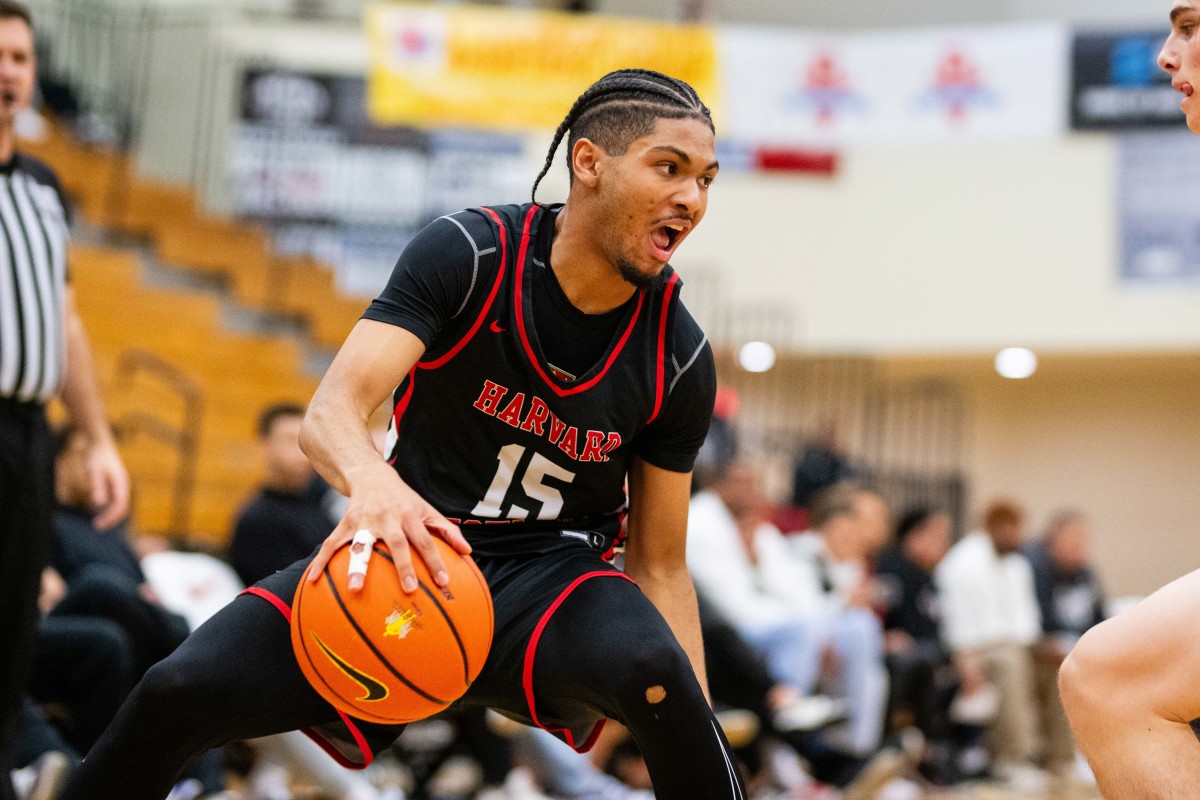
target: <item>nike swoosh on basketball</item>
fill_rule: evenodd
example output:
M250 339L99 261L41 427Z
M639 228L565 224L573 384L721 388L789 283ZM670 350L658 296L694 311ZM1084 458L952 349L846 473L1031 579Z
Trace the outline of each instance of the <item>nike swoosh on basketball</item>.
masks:
M357 699L360 701L378 701L386 698L390 692L384 684L356 669L332 651L320 638L317 634L313 633L313 637L321 650L331 662L356 683L360 684L367 694Z
M498 320L493 320L490 326L491 330L496 333L501 333L505 332L506 328L501 328Z

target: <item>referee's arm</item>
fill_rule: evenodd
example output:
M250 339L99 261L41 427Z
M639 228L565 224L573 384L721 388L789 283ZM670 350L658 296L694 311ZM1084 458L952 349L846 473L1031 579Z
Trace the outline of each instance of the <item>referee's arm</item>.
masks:
M110 528L126 516L129 505L129 478L116 447L111 427L107 419L98 386L92 354L83 325L75 305L73 289L68 283L66 290L64 316L66 339L67 361L61 396L73 422L87 434L91 445L88 464L92 487L92 502L99 512L94 521L99 530Z

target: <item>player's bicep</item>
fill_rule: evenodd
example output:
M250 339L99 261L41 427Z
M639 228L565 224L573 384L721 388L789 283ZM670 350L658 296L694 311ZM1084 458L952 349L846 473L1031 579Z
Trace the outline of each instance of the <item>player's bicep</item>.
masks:
M629 474L630 511L628 520L629 534L626 545L625 563L627 572L634 577L649 575L664 575L686 568L687 516L690 496L691 474L664 469L636 456L632 462Z
M345 398L349 401L364 420L387 399L391 392L410 372L425 350L425 346L414 333L398 326L362 318L353 328L321 382L314 397L314 405L326 398Z

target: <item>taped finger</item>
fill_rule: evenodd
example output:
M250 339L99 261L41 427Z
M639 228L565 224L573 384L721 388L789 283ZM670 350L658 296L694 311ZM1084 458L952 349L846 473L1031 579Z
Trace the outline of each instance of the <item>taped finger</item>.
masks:
M351 542L348 575L348 585L351 590L360 590L365 582L365 576L372 549L377 539L369 530L363 529L356 532Z

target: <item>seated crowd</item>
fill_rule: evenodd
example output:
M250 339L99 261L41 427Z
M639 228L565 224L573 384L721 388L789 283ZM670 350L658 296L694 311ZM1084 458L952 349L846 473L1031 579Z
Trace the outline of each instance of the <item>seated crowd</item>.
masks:
M983 513L981 527L955 539L951 514L942 508L890 509L882 495L833 473L825 486L804 484L804 506L781 516L766 502L764 466L751 459L731 456L697 484L690 508L687 560L697 590L711 697L758 798L920 797L921 787L987 778L1028 796L1056 781L1084 778L1057 692L1057 668L1080 636L1104 616L1104 596L1089 562L1088 518L1075 510L1057 513L1038 542L1026 542L1024 512L1014 501L994 500ZM313 473L297 442L304 408L280 404L262 412L258 431L265 462L264 484L242 509L224 559L133 540L123 524L101 532L92 523L81 433L67 426L58 433L54 558L44 577L37 672L21 721L22 765L13 778L26 799L51 800L62 777L95 742L141 675L244 587L312 553L334 528L344 501ZM188 768L170 798L398 800L407 796L499 800L650 800L653 795L635 744L613 724L589 754L579 755L548 734L467 709L413 727L365 773L343 770L300 733L292 733L213 750ZM803 520L805 529L784 533L771 519Z

